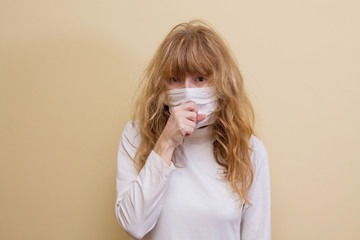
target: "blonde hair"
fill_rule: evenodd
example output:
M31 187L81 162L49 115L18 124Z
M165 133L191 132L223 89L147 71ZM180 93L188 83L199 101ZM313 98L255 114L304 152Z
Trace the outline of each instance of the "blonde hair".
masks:
M170 114L164 105L166 86L166 80L172 77L183 77L186 73L195 74L208 78L217 98L217 108L213 113L216 120L213 129L214 142L213 147L214 157L223 170L223 179L230 183L232 188L239 196L241 200L251 205L247 198L249 190L253 182L254 175L249 150L254 151L250 146L250 137L255 134L253 129L255 118L253 108L246 94L241 74L235 59L231 52L222 39L208 24L200 20L193 20L189 22L176 25L168 34L160 45L145 71L141 89L135 107L133 120L138 120L139 130L141 140L135 156L135 165L138 172L140 172L166 124Z

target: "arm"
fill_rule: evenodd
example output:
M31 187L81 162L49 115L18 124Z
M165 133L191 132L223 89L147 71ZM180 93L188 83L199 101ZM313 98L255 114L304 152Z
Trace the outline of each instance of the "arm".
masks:
M245 203L243 207L241 223L241 240L271 240L271 204L270 181L269 167L268 156L266 151L261 141L257 140L259 144L257 153L255 153L254 166L254 181L252 186L249 192L249 200L253 205L251 206Z
M140 136L137 130L128 123L125 128L121 137L118 150L117 171L116 186L117 184L117 198L115 206L116 217L118 221L127 233L135 238L140 239L152 229L156 223L164 205L166 191L171 173L175 168L171 160L175 148L182 142L184 137L192 133L196 125L196 122L204 119L205 115L201 114L197 115L197 110L196 105L192 102L187 102L174 108L174 109L152 152L150 153L146 163L138 175L133 163L135 154L140 141Z
M168 181L172 171L175 168L171 161L170 167L163 159L152 150L142 170L137 174L133 161L139 140L136 129L131 126L129 122L125 127L120 140L117 159L117 170L116 185L117 195L115 207L116 218L125 231L134 238L140 239L154 227L163 207Z

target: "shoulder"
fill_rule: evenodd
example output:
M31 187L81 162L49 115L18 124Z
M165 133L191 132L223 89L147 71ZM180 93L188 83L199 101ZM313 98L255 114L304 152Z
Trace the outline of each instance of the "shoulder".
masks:
M253 149L254 151L249 150L250 152L251 162L252 160L253 165L259 165L263 163L264 162L268 163L268 154L264 144L259 138L254 135L250 136L249 147Z
M121 135L121 140L130 144L134 146L138 146L140 142L141 136L140 138L139 124L137 120L135 121L131 121L127 122L125 126Z
M126 123L122 134L125 135L129 136L130 135L135 135L139 133L139 124L137 120L133 121L129 121Z

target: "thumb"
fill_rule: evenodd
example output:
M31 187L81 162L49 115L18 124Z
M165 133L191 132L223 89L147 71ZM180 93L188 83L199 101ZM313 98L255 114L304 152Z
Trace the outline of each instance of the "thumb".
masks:
M198 114L196 118L196 122L198 122L202 121L206 118L206 114Z

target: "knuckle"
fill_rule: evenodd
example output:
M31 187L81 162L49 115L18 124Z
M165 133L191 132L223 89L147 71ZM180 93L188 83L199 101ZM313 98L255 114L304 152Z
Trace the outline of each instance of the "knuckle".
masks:
M179 128L181 134L183 135L187 134L185 133L187 132L185 127L183 126Z
M196 112L192 112L191 117L195 120L197 115Z
M191 134L193 133L194 129L192 127L189 131L188 129L188 133Z
M180 117L179 116L179 110L178 109L174 109L173 112L173 116L176 118Z
M176 113L178 111L178 107L174 107L172 110L172 114Z

